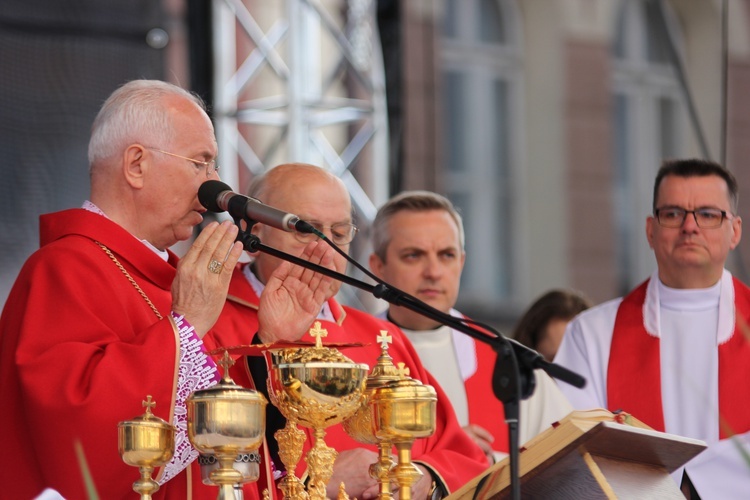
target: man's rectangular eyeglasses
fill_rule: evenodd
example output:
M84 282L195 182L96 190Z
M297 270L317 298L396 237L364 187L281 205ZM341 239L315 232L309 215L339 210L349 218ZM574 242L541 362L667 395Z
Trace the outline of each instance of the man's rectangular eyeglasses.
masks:
M654 213L659 224L664 227L673 228L677 228L682 227L688 214L692 214L698 227L707 229L720 227L725 219L732 220L726 211L714 208L702 208L695 210L688 210L677 207L667 207L655 209Z
M216 160L211 160L207 162L183 156L155 148L147 147L146 149L185 160L186 160L194 164L198 169L205 168L206 177L210 177L213 173L219 170L219 166L216 164Z
M331 235L330 239L337 245L344 245L350 243L354 238L358 230L358 229L353 223L345 223L335 224L332 226L325 226L318 222L314 221L306 221L318 231L322 233L326 229L331 229ZM309 233L293 232L296 239L302 243L308 243L319 238L315 233Z

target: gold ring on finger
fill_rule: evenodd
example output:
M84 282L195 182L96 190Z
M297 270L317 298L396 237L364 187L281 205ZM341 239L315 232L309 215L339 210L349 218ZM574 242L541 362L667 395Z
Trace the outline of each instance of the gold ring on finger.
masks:
M215 259L210 262L208 266L208 270L212 273L216 274L220 274L222 270L223 266L223 264L217 260L216 261Z

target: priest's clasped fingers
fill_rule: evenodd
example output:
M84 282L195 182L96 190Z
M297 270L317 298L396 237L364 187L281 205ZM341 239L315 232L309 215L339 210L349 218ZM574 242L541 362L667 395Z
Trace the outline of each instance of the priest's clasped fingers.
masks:
M233 270L242 253L242 244L235 241L238 229L230 220L220 223L213 222L206 226L183 258L179 262L175 279L172 285L173 311L178 314L184 315L186 319L194 328L197 334L202 337L215 323L224 305Z
M284 261L272 274L260 298L259 315L259 334L262 341L268 343L282 340L293 341L302 337L320 312L323 305L335 292L334 280L321 274ZM321 240L307 244L300 258L333 270L334 250Z

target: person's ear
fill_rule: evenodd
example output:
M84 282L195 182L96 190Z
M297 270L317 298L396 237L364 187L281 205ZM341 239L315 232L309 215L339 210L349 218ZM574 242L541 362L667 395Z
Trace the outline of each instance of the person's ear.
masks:
M145 148L139 144L132 144L126 148L123 154L123 164L122 162L123 175L130 186L136 189L141 189L145 181L145 175L151 165L151 162Z
M646 234L648 243L650 248L654 249L654 240L655 236L654 235L655 227L657 224L656 220L653 216L649 216L646 220Z
M731 220L732 234L730 244L730 248L733 249L738 245L741 239L742 229L742 220L740 216L736 216Z
M369 258L369 266L371 271L378 277L382 279L383 277L383 272L385 264L376 253L372 253Z

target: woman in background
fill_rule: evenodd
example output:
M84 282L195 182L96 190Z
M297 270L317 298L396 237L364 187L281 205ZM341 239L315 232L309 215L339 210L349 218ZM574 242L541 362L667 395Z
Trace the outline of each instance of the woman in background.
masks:
M547 292L538 298L526 311L520 319L514 331L513 337L519 342L532 349L537 350L547 361L552 361L562 340L567 324L579 313L591 307L591 302L582 294L573 290L555 289Z

